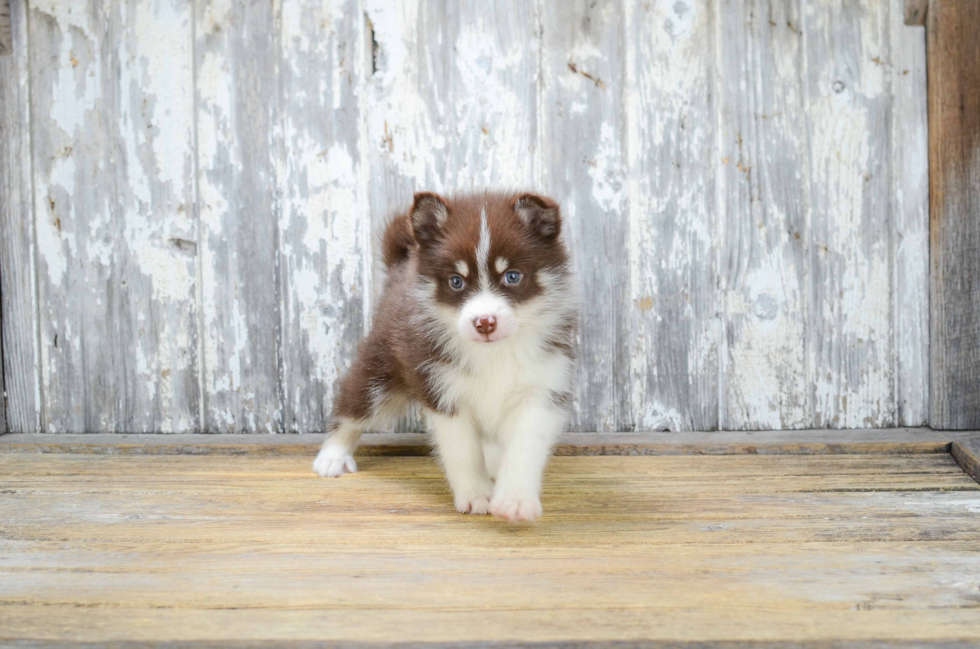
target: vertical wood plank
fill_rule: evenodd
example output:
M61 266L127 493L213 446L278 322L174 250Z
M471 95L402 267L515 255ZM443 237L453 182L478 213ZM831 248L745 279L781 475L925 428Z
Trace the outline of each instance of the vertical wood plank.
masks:
M197 179L200 223L200 254L203 366L203 427L210 432L276 432L282 429L280 382L280 336L278 204L276 192L275 145L279 89L277 74L279 28L276 7L270 2L241 3L219 0L199 3L195 10L196 76Z
M888 92L888 8L886 3L852 3L841 0L824 0L806 3L802 29L806 45L810 143L811 261L809 360L813 382L814 428L888 427L895 424L892 304L891 180L890 99Z
M283 327L282 344L284 428L287 432L315 432L324 430L330 416L334 387L352 363L363 330L366 283L364 257L372 252L366 243L371 231L361 179L361 99L358 92L364 76L364 19L358 0L286 0L282 5L281 63L279 68L282 91L282 148L280 152L282 211L280 217Z
M492 188L529 188L534 186L533 160L537 139L537 45L531 4L514 0L492 3L471 0L461 3L417 1L397 3L368 0L364 3L366 26L365 42L371 46L364 108L367 145L364 153L370 185L369 203L375 239L391 215L409 208L413 191L431 190L448 194ZM383 284L383 271L375 254L371 280L376 295ZM418 427L421 421L411 417L408 427Z
M32 184L28 58L27 7L24 1L13 2L10 15L14 45L10 56L0 58L0 233L0 331L4 400L4 430L15 432L40 432L40 417L41 405L38 380L37 315Z
M10 0L0 0L0 56L5 56L11 54L13 50L12 27L12 17Z
M722 356L721 428L739 430L804 428L809 425L809 384L806 361L809 188L804 181L808 171L803 47L799 3L776 0L736 0L720 3L720 125L721 157L719 167L723 191L719 192L723 223L721 281L724 293L725 325Z
M713 430L718 427L719 321L718 259L719 237L717 178L720 157L716 137L716 18L713 4L688 0L661 0L653 2L636 0L627 3L626 23L629 124L629 189L631 208L629 243L632 319L630 359L632 404L638 428L649 430Z
M573 429L596 431L632 430L634 424L629 391L630 342L629 261L628 255L629 219L626 139L625 82L626 50L624 42L624 16L620 4L580 1L541 3L541 73L540 175L545 190L562 203L567 239L573 251L572 263L580 286L582 307L579 322L579 359L573 399Z
M104 4L94 0L86 4L34 5L30 18L32 122L35 182L34 203L38 250L38 277L44 429L54 432L123 431L192 431L198 428L197 318L194 291L196 272L196 226L192 213L192 49L190 16L186 4L177 0Z
M2 329L0 329L0 435L4 434L8 432L7 421L7 394L5 389L5 385L2 368L3 368L3 352ZM2 317L2 312L0 312L0 317Z
M895 423L903 427L927 425L929 412L929 259L928 115L925 30L906 26L905 16L895 0L890 10L890 78L892 109L891 148L888 162L892 179L891 195L893 223L893 315L895 378Z
M927 17L931 256L931 426L943 429L980 429L980 53L977 37L980 32L980 4L969 0L930 0Z

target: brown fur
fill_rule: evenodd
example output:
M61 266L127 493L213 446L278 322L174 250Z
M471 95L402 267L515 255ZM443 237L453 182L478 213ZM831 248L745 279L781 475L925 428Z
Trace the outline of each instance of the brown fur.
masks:
M382 241L383 260L385 265L389 270L400 263L408 260L415 245L409 214L396 216L390 221L385 230Z
M486 209L491 242L488 269L496 289L515 305L533 299L544 291L538 273L564 274L569 260L560 239L561 218L556 202L531 194L482 194L446 199L431 193L416 194L413 209L396 217L387 226L382 243L383 257L389 273L383 295L376 310L372 332L360 344L356 362L340 385L333 416L369 420L380 400L415 400L430 409L452 415L455 407L442 403L427 379L425 369L433 364L453 362L437 341L419 329L418 287L434 286L433 300L449 306L459 305L476 289L477 264L475 243L479 240L482 208ZM494 265L496 257L504 257L525 276L517 286L505 285ZM570 322L547 344L569 355L574 322ZM463 290L453 290L448 279L458 272L454 264L463 259L469 267L468 279ZM567 395L556 395L556 400L567 400Z

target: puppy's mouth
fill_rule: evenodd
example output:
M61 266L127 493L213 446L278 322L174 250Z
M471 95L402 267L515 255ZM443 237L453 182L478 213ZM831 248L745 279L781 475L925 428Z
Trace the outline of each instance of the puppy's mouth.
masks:
M470 339L477 344L490 344L498 342L506 338L506 336L496 336L493 334L477 334Z
M479 345L487 345L501 342L505 340L509 337L510 333L505 333L502 335L496 332L487 334L474 332L463 337L473 343Z

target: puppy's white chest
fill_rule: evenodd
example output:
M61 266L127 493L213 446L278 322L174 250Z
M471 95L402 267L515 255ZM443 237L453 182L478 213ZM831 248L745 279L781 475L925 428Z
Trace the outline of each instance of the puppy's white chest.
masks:
M525 350L504 347L470 360L465 368L459 368L455 378L458 388L458 406L470 411L485 434L495 437L508 418L528 399L550 400L553 393L561 393L568 390L570 379L570 360L561 354L521 353Z

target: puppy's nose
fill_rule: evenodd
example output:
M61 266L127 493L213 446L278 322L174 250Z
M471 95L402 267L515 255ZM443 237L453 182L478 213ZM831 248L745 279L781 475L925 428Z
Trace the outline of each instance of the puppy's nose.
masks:
M497 322L495 316L491 315L482 315L476 318L473 321L474 326L479 333L483 335L488 335L495 331Z

